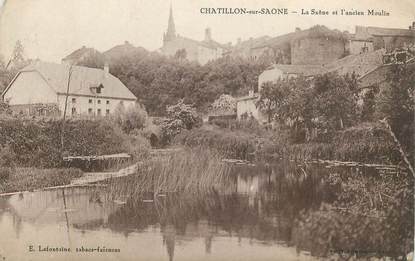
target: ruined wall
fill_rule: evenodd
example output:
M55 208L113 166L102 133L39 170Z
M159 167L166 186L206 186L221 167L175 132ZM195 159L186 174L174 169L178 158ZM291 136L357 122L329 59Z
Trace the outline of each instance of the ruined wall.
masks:
M342 40L338 39L333 39L325 37L321 37L317 38L305 38L294 40L291 44L291 64L304 64L315 65L328 63L338 59L344 56L345 52L345 44Z
M374 49L377 50L383 48L384 48L388 51L391 51L397 48L400 48L406 46L410 44L414 44L415 42L415 37L401 36L375 36L374 39Z
M359 40L352 40L347 44L346 48L351 55L356 54L360 54L364 52L373 52L374 50L373 42L369 41Z

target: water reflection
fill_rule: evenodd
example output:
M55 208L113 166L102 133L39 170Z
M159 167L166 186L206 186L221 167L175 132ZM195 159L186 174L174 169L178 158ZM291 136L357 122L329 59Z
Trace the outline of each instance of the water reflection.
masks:
M27 253L28 246L32 244L63 246L74 248L83 245L94 246L98 245L122 249L119 255L130 261L135 249L139 249L139 260L252 260L253 256L257 260L275 260L276 256L283 260L307 260L312 257L297 254L294 247L290 246L293 223L300 210L316 207L324 200L330 200L330 192L325 187L318 175L303 175L323 171L314 167L273 166L275 167L235 167L227 191L214 191L208 194L179 194L171 193L148 202L144 196L128 198L125 204L116 203L125 200L125 195L114 195L102 188L79 188L22 194L0 199L0 232L7 237L0 237L0 253L12 260L46 260L51 257L70 260L67 255L53 255L41 253ZM88 260L111 260L114 256L109 254L84 257ZM77 253L71 253L72 258L79 257Z

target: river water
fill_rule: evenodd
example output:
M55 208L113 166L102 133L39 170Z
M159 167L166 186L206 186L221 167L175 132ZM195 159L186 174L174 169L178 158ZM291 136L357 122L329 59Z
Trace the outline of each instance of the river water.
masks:
M332 194L319 177L324 170L319 168L277 167L244 167L234 167L227 191L204 194L168 194L155 197L151 195L135 197L118 193L112 193L105 187L72 188L38 192L30 192L0 198L0 260L22 261L29 260L205 260L317 260L306 251L297 250L291 242L295 220L300 211L318 207L322 201L331 201ZM85 249L94 251L85 253Z

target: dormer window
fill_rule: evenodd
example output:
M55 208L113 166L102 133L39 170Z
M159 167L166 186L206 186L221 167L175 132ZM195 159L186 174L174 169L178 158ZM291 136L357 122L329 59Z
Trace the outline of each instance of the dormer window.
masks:
M97 85L99 86L91 86L90 89L92 93L99 94L103 91L101 90L105 87L101 84Z

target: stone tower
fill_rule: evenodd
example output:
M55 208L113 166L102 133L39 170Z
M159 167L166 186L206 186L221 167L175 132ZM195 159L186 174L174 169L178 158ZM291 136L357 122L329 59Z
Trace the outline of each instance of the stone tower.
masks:
M170 12L169 16L167 32L164 34L163 38L163 42L169 41L173 40L176 36L175 26L174 21L172 7L172 5L170 5Z

